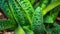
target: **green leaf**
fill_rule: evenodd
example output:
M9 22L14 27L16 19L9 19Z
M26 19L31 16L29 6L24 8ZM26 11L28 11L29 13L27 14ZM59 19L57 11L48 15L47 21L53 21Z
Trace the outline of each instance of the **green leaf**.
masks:
M47 23L54 23L56 18L57 18L59 11L59 6L55 8L49 12L44 16L44 22Z
M15 27L16 25L16 24L12 15L11 10L10 10L7 2L4 1L6 0L1 0L1 7L0 7L5 15L6 15L8 19L0 19L0 30L3 30Z
M34 34L40 34L38 33L43 34L44 33L44 29L43 20L42 10L41 12L40 7L37 7L33 15L32 20L32 27L31 25L33 32L34 30Z
M50 4L44 9L42 13L43 13L43 15L47 14L48 12L59 5L60 5L60 0L57 0L55 1Z
M20 25L15 29L14 34L25 34L25 33L21 26Z

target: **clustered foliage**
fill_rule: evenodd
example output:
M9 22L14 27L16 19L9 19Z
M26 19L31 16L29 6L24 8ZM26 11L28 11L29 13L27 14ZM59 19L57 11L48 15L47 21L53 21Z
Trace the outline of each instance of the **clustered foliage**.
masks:
M60 34L60 25L56 23L56 20L55 20L58 15L60 7L60 0L0 0L0 8L7 17L8 19L5 20L3 19L0 20L0 31L3 30L12 28L10 29L14 29L14 34Z

